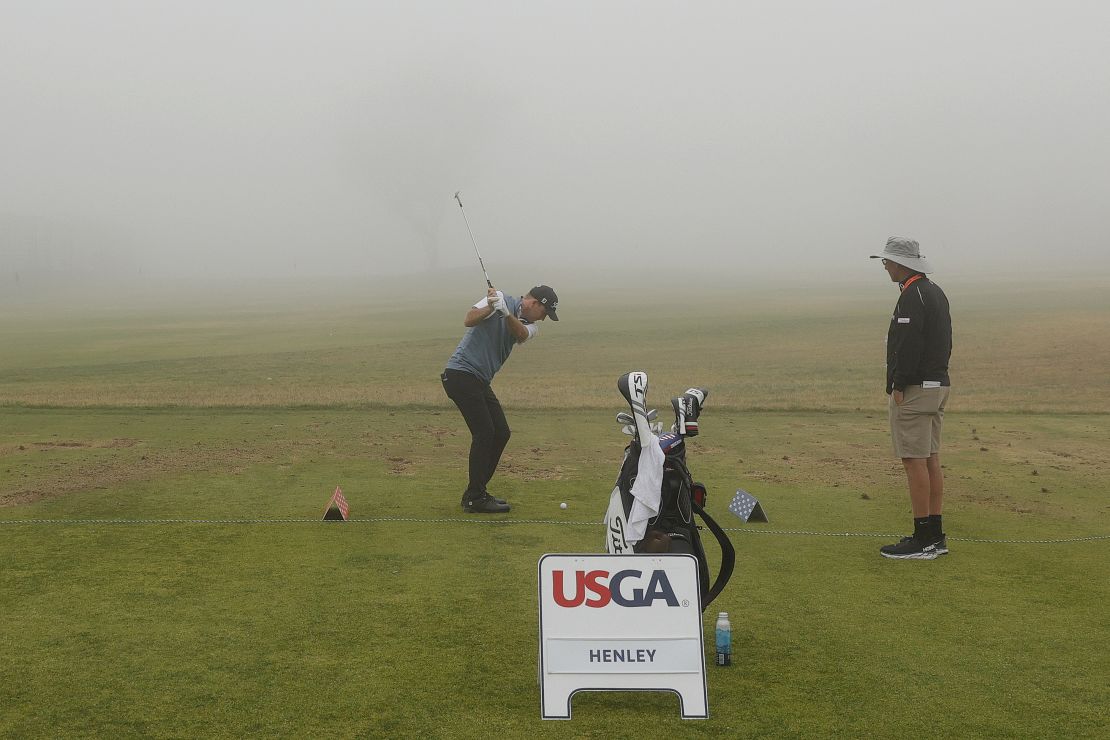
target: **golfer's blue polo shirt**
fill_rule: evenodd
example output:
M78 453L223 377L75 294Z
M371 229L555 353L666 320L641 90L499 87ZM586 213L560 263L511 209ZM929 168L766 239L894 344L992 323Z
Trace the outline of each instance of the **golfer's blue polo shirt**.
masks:
M491 383L495 374L503 365L517 342L506 325L505 318L495 311L476 326L468 328L454 353L447 362L446 368L470 373L487 383ZM519 298L505 295L506 305L514 315L518 312L521 302ZM480 309L488 304L484 297L473 306ZM529 331L533 336L538 329L534 324L528 324Z

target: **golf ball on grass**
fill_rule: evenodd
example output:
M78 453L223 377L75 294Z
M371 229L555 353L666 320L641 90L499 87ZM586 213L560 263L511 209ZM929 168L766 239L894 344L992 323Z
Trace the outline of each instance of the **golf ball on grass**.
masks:
M560 502L560 509L567 509L567 504L566 502L562 502L561 504Z

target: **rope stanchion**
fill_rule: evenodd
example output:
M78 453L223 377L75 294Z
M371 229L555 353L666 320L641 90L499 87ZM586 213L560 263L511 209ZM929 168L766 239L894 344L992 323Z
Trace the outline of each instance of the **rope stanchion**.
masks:
M168 519L22 519L0 520L0 526L63 525L152 525L213 524L256 525L265 524L314 524L332 526L345 522L303 518L207 519ZM346 523L364 524L381 523L458 524L468 524L502 526L522 524L569 526L600 526L601 522L589 521L525 519L446 518L391 517L351 518ZM889 533L861 532L829 532L798 530L777 530L758 528L724 528L724 531L750 535L770 535L791 536L893 538L901 535ZM1110 540L1110 533L1069 538L1045 539L1003 539L948 536L949 540L963 542L994 544L1061 544L1105 540Z

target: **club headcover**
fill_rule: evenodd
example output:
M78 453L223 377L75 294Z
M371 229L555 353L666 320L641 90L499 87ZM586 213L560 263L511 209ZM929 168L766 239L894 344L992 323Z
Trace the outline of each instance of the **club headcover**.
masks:
M636 439L640 441L646 440L651 434L651 430L647 416L646 397L648 386L648 377L646 373L641 371L634 371L622 375L618 380L617 386L618 390L628 403L633 416L637 434Z
M689 388L682 396L670 400L675 413L675 425L673 429L676 433L686 436L696 436L699 432L698 419L708 393L708 389L700 388Z

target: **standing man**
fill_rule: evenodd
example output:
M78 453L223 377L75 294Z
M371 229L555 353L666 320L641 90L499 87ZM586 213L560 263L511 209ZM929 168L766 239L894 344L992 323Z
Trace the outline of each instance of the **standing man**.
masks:
M493 377L505 362L515 345L526 342L538 333L538 323L548 317L557 322L558 295L548 286L540 284L520 299L508 296L490 287L487 295L468 311L464 319L467 330L441 376L442 383L447 394L460 410L472 435L469 457L469 481L462 498L463 510L473 513L501 513L510 511L509 503L489 495L486 486L495 471L511 433L501 406L491 387Z
M892 316L887 336L886 391L889 395L889 418L895 455L901 459L907 476L914 525L913 534L894 544L880 547L883 557L898 559L932 559L949 552L942 526L943 476L939 455L944 410L951 390L948 369L952 346L951 320L948 300L941 288L925 276L933 269L920 253L917 240L890 236L882 253L871 258L880 258L891 280L898 284L901 292Z

